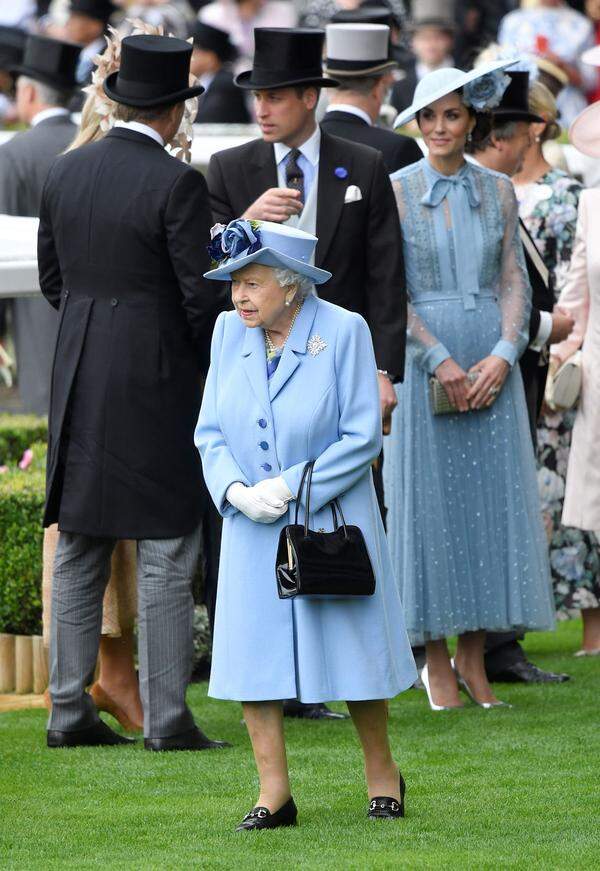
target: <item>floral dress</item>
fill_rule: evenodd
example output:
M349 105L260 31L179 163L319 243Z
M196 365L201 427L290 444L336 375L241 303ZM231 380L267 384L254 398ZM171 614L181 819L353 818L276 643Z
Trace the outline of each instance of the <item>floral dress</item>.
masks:
M538 481L544 521L550 544L550 559L558 618L579 617L579 609L600 606L600 541L593 532L563 526L561 522L568 458L576 409L562 413L542 414L538 429ZM582 186L574 179L561 170L552 169L537 182L516 187L520 215L537 245L554 281L555 298L558 298L567 278L575 236L578 204Z

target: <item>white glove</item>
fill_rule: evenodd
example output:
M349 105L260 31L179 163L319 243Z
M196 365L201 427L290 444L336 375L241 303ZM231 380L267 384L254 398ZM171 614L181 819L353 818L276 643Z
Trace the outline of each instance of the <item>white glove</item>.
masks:
M267 505L274 508L280 508L282 504L285 505L293 499L293 495L282 476L265 479L259 482L251 488L251 492Z
M254 492L254 488L248 487L240 482L235 482L227 488L226 497L227 501L253 521L263 523L272 523L281 517L286 511L286 503L281 503L280 507L275 507L266 503Z

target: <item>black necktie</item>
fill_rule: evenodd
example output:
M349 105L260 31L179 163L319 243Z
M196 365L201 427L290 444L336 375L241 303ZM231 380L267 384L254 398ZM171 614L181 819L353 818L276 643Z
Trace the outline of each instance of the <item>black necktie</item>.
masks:
M286 159L286 181L287 187L299 191L302 204L304 205L305 200L304 189L304 174L297 161L301 155L300 149L292 149Z

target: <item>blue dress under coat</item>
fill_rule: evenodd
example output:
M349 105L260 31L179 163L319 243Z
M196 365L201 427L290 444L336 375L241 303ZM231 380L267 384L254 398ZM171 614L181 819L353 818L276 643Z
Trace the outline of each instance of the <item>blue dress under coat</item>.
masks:
M385 439L384 479L390 547L405 610L407 630L413 644L475 630L550 629L555 625L546 540L542 525L535 466L522 381L517 361L528 344L531 292L519 236L517 202L508 177L466 162L456 176L442 176L425 159L391 175L400 213L409 299L407 358L404 383L396 386L398 405L393 415L391 436ZM442 361L451 356L465 371L491 353L505 359L512 368L494 404L486 410L434 416L430 406L429 379Z
M381 425L375 360L368 326L360 316L312 296L306 298L273 376L268 380L263 329L246 328L235 311L220 314L212 340L211 361L195 438L202 457L205 480L217 508L224 517L209 695L217 698L250 701L296 698L306 703L390 698L411 686L417 674L404 625L403 612L373 485L371 465L381 450ZM254 523L225 500L228 487L238 480L250 486L263 479L282 475L291 491L296 495L304 465L316 459L311 495L311 528L333 529L328 501L339 496L346 522L361 527L376 575L375 595L357 598L279 600L276 587L275 564L280 530L293 520L294 501L285 515L273 524ZM326 344L322 351L312 355L306 345L317 336Z

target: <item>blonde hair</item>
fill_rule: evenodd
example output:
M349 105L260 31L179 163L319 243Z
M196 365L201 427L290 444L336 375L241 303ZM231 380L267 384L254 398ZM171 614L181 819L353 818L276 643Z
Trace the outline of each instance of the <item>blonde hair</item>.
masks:
M561 125L557 122L558 112L556 100L548 88L541 81L535 81L531 83L529 90L529 107L530 111L544 118L546 122L546 127L540 138L542 143L551 140L557 139L561 134Z
M65 151L68 152L87 144L94 142L102 138L105 135L101 128L101 118L94 109L96 98L94 94L89 94L82 109L79 130L74 139Z

